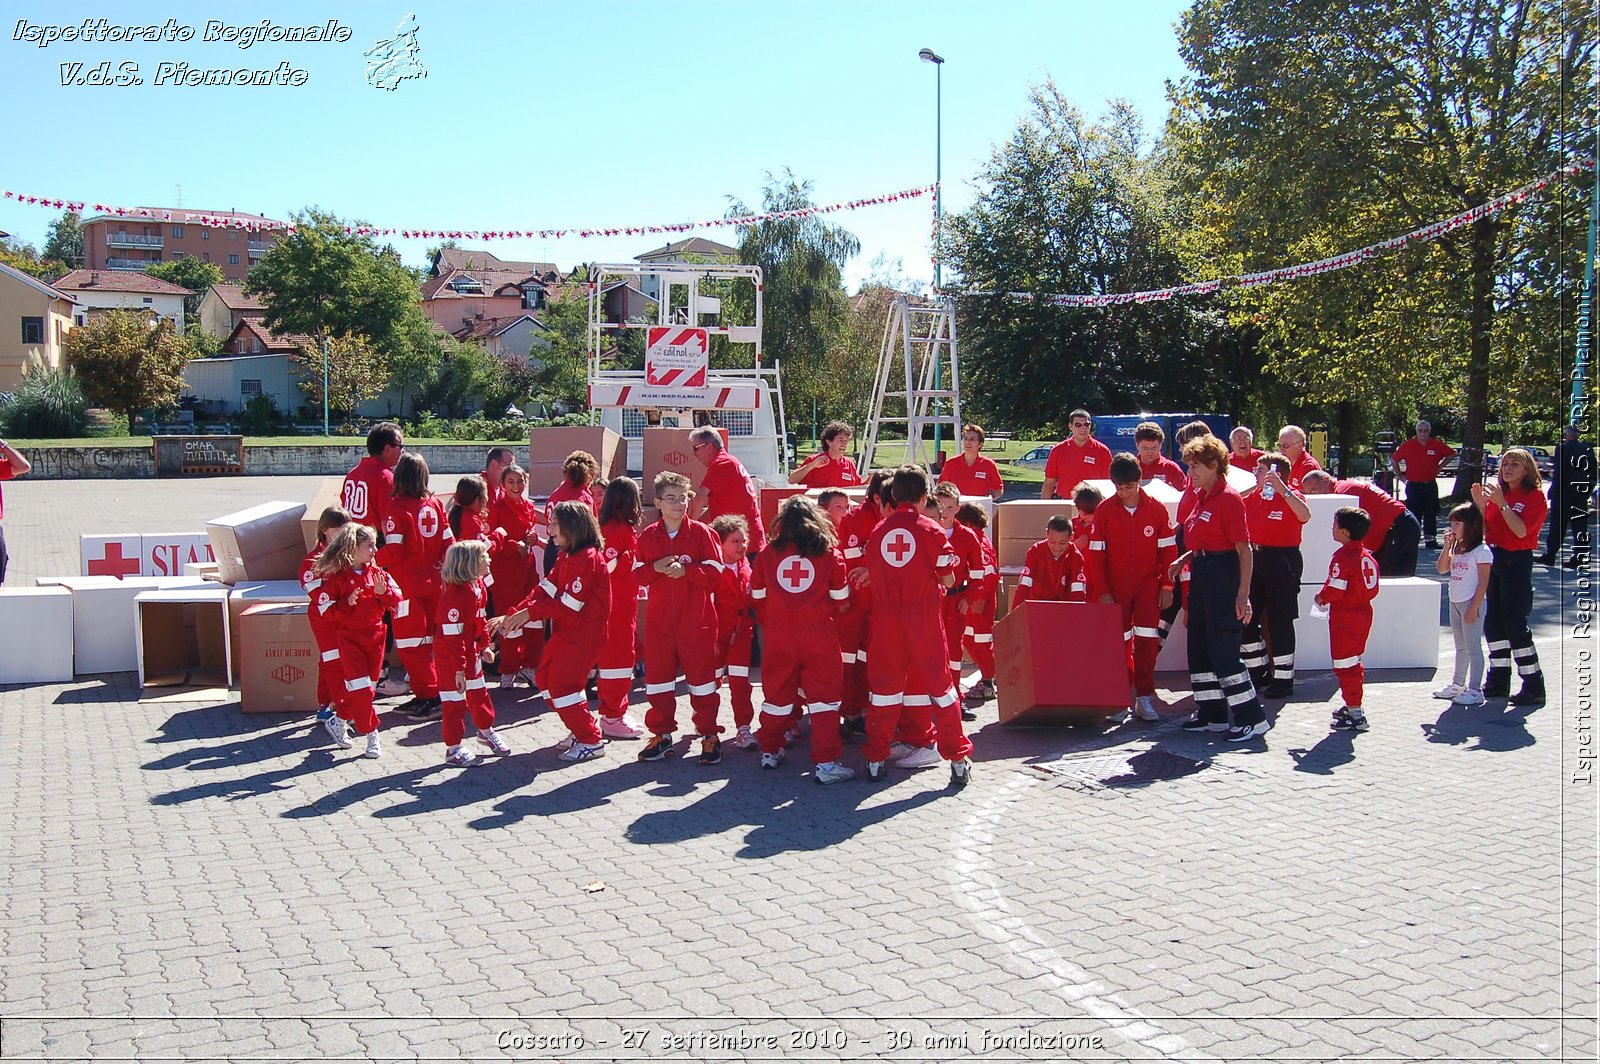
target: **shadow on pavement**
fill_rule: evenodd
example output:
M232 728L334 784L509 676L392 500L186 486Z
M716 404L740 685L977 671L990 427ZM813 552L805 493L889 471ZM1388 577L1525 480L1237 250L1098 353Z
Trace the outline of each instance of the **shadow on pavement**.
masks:
M1531 746L1537 741L1527 728L1528 718L1540 707L1513 707L1502 699L1493 699L1483 705L1467 706L1451 703L1434 723L1421 725L1422 732L1429 742L1460 746L1470 750L1485 750L1493 752L1506 752Z

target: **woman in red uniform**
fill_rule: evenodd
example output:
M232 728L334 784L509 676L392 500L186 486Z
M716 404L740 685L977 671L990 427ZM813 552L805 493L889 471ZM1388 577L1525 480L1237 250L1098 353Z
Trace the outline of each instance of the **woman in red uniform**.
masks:
M486 517L488 525L503 532L504 538L490 554L490 585L497 602L508 605L521 602L530 594L538 579L537 552L543 543L540 534L541 515L526 496L527 474L519 465L511 464L500 473L500 490L493 493ZM499 669L502 689L512 687L519 676L530 684L543 647L543 632L539 626L500 631Z
M446 746L447 765L463 767L477 763L478 757L462 748L466 714L470 711L481 742L497 755L509 755L510 749L494 730L495 713L482 672L483 657L488 651L491 633L486 618L487 590L483 582L490 570L491 562L487 545L479 540L467 540L449 547L441 571L443 588L438 606L435 651L442 705L442 738Z
M384 613L396 610L404 603L397 584L375 562L378 535L369 526L349 523L336 533L312 571L321 581L316 608L331 620L337 636L340 669L345 681L337 709L339 716L352 724L355 735L366 737L365 758L377 758L382 755L377 732L379 722L373 704L375 682L382 669L385 638Z
M1514 447L1502 453L1496 482L1489 486L1473 485L1472 498L1484 516L1485 541L1493 553L1484 620L1484 634L1489 650L1489 672L1482 692L1489 698L1509 696L1512 660L1523 682L1520 691L1509 700L1516 705L1542 705L1546 697L1544 680L1528 623L1533 594L1531 576L1539 534L1548 513L1548 502L1541 489L1541 476L1529 450Z
M643 506L639 485L629 477L618 477L608 483L600 506L599 519L610 583L610 607L606 639L599 658L597 688L600 706L602 736L608 739L638 739L641 733L638 725L627 712L637 659L638 579L633 570Z
M333 533L351 522L350 514L341 507L327 507L320 516L317 529L317 543L302 561L299 572L300 582L312 604L307 616L319 653L317 692L319 707L316 718L340 747L347 748L351 745L347 723L339 718L334 709L343 685L338 665L337 634L328 618L316 606L322 581L315 573L316 563L328 545Z
M944 463L939 476L939 483L953 483L963 496L989 496L998 502L1003 493L1004 487L996 462L980 453L986 437L984 429L977 424L967 424L962 431L962 453Z
M589 674L595 667L606 639L610 604L610 577L603 552L605 545L593 510L580 501L559 502L554 511L554 541L560 552L554 571L542 579L531 596L503 621L506 626L525 625L529 620L550 619L552 627L537 673L538 684L546 700L570 730L573 740L560 754L561 761L578 762L604 756L605 745L593 712L588 707L585 687Z
M841 421L833 421L826 425L821 434L822 450L798 466L789 476L789 483L803 485L810 489L860 486L864 482L853 461L845 454L853 437L853 428Z
M433 657L433 620L441 590L440 569L445 551L453 538L444 504L428 492L429 469L422 455L406 451L395 466L394 497L389 501L383 540L377 559L399 584L405 603L394 613L392 626L396 650L409 677L413 699L400 709L415 720L427 720L440 716L439 688Z

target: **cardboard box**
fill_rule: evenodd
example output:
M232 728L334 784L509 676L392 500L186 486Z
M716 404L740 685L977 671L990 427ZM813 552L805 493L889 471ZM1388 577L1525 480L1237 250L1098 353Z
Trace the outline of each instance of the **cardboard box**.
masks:
M1069 500L1010 500L997 504L992 514L991 539L1001 557L1001 566L1021 565L1028 546L1044 537L1046 525L1051 516L1058 514L1071 518L1076 512ZM1008 551L1005 546L1009 542L1011 546L1009 552L1015 560L1007 560Z
M232 681L241 681L242 660L244 652L241 623L244 614L253 607L264 604L280 605L284 604L309 605L308 596L297 580L247 581L232 586L228 596L229 622L232 665Z
M1001 724L1052 724L1100 721L1109 713L1129 707L1130 687L1120 609L1115 604L1043 602L1030 601L998 622L996 630L996 680Z
M342 505L341 496L344 477L325 477L321 481L316 492L307 506L301 519L302 548L301 557L317 543L317 526L325 509Z
M0 684L71 682L73 675L73 595L65 586L0 589Z
M607 480L626 474L628 467L628 442L614 431L601 426L563 426L531 428L528 461L530 473L535 466L555 466L558 470L570 453L580 450L586 451L595 457L601 466L601 478ZM540 488L538 482L532 482L533 488L547 492L555 485Z
M302 520L306 513L306 504L274 501L208 521L206 528L215 552L221 582L231 585L246 580L297 580L299 564L308 549L303 537Z
M216 697L226 699L231 674L230 629L227 605L228 588L204 588L151 589L135 596L135 624L140 688L180 688L210 692L221 688Z
M242 654L237 661L240 679L240 708L243 713L307 713L317 709L317 678L320 655L310 628L307 605L257 603L241 613L238 629Z
M642 436L642 471L641 488L646 498L651 497L654 478L659 472L670 471L680 473L689 479L694 490L698 491L705 472L705 466L694 456L689 438L692 429L645 427ZM727 429L719 429L726 447L728 436Z
M1413 668L1438 669L1442 642L1449 640L1448 627L1442 627L1441 612L1448 583L1421 577L1381 579L1378 596L1373 600L1373 623L1361 661L1366 669ZM1314 598L1324 583L1320 580L1302 585L1299 600L1300 615L1296 623L1296 671L1332 669L1329 642L1329 621L1311 617Z
M1020 579L1021 566L1001 567L1001 585L997 604L996 617L997 622L1005 617L1010 611L1010 606Z
M214 561L204 562L186 563L183 567L183 577L187 578L204 579L220 582L220 565Z
M207 586L200 578L172 578L89 576L58 578L54 582L72 594L72 640L73 668L76 676L135 671L138 665L136 640L133 623L135 597L142 592L156 589Z
M784 501L794 496L807 493L807 489L802 485L787 485L783 486L762 486L758 488L758 496L761 519L764 527L768 529L772 528L778 511Z

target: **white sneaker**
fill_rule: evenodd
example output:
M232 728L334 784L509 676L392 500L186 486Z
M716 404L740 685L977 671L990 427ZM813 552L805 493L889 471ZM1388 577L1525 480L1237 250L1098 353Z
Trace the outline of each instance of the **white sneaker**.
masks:
M844 781L854 778L855 773L848 766L836 761L816 764L813 777L818 784L830 784Z
M366 747L363 756L370 759L376 759L381 757L381 748L378 734L375 730L367 735Z
M600 730L603 737L619 739L639 739L642 733L638 726L628 716L614 717L602 717L600 724Z
M508 745L497 734L491 726L478 732L478 740L487 747L495 754L501 756L509 755L511 751Z
M944 760L934 745L925 747L914 747L910 752L899 758L894 762L897 767L907 769L918 769L930 767L939 764Z
M514 673L501 674L498 685L500 689L510 689L514 687L515 677Z
M785 756L784 752L781 748L776 754L762 753L759 766L763 769L774 769L778 768Z
M531 688L536 688L535 673L532 668L525 667L518 670L514 675L514 683Z
M339 747L346 749L350 748L353 744L348 727L347 722L336 716L330 716L323 721L324 728Z
M757 746L757 741L755 737L748 726L740 726L733 744L740 749L750 749Z
M1151 696L1139 696L1134 707L1134 715L1139 719L1145 721L1159 721L1161 717L1155 707Z
M408 681L395 679L386 676L377 683L375 690L375 696L379 698L399 697L411 694L411 687Z
M890 760L895 761L912 753L920 748L916 746L902 742L891 742L889 753Z
M1463 688L1459 694L1454 697L1453 703L1468 706L1485 704L1486 698L1480 689Z
M574 742L559 755L559 759L566 762L583 762L605 756L605 743L587 744Z
M1439 690L1433 693L1433 698L1448 701L1452 701L1466 689L1463 686L1452 682Z
M555 748L559 751L566 751L576 744L575 736L569 732L564 738L558 741Z
M461 746L457 746L447 751L446 764L453 767L469 767L478 763L480 758L475 754Z

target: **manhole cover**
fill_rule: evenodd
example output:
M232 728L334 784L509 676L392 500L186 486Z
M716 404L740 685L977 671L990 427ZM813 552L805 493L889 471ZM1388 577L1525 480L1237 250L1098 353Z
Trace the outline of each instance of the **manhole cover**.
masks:
M1094 787L1114 788L1135 787L1158 781L1174 779L1194 774L1209 766L1209 761L1191 759L1159 750L1147 750L1140 753L1086 756L1064 759L1037 767L1073 782Z

